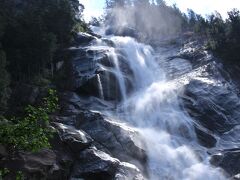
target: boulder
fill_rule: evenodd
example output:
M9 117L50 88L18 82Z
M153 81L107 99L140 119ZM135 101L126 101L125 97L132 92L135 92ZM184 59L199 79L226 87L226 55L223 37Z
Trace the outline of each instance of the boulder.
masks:
M76 36L74 40L75 41L75 45L79 46L80 45L86 45L93 41L94 40L95 40L98 38L96 37L92 34L92 35L87 33L81 32L79 32Z
M91 137L83 131L82 130L78 130L71 126L69 126L59 123L53 123L53 126L58 130L59 136L62 142L66 144L70 147L71 151L77 153L89 147L93 141Z
M120 163L121 162L117 159L113 158L109 155L102 151L98 150L97 149L93 147L85 150L81 152L78 158L78 160L74 165L73 170L71 176L73 178L83 178L89 180L96 180L94 179L103 180L111 180L114 176L117 170Z
M10 159L6 159L2 161L1 160L0 166L9 169L9 174L7 174L6 179L8 180L15 179L15 172L19 171L23 172L24 177L27 179L43 179L52 180L67 179L68 177L68 171L63 165L59 163L57 154L52 150L44 149L42 150L34 153L30 152L20 152Z
M26 153L28 152L20 153L20 155L19 155L24 162L24 170L29 173L34 175L39 174L39 175L44 177L45 176L49 173L49 174L53 174L55 172L60 171L60 167L57 164L57 158L55 153L51 150L43 150L37 153Z
M135 165L128 163L125 162L121 162L117 159L112 157L108 154L102 151L95 148L96 147L92 147L83 151L82 151L78 157L78 160L75 162L71 176L72 179L77 178L83 178L87 180L96 180L94 179L103 180L113 180L111 179L120 180L144 180L144 178L140 171Z
M114 178L114 180L142 180L146 179L144 177L141 173L139 169L134 165L129 163L123 162L121 162L117 172Z

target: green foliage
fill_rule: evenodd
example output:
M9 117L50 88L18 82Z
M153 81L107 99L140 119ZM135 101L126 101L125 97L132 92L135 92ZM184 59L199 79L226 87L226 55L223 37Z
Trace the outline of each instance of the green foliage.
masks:
M17 149L19 150L34 151L32 152L38 151L43 148L50 148L49 140L52 136L52 131L49 125L49 114L54 112L58 107L58 98L55 90L50 89L48 97L44 98L42 105L38 107L34 107L30 105L26 108L26 113L25 117L21 118L13 118L9 120L2 118L0 122L0 138L1 136L0 142L1 144L9 146L15 150Z
M228 12L229 17L225 20L223 20L220 14L216 12L217 13L210 15L207 22L207 26L203 26L201 27L204 31L205 34L208 39L208 46L213 52L224 60L224 63L231 63L240 64L239 52L240 50L240 33L239 35L240 29L240 12L236 9L231 10L233 11Z
M86 32L91 30L90 29L87 24L88 23L86 23L82 21L80 22L78 22L74 25L73 30L74 33L82 32Z
M11 171L7 168L2 168L4 169L0 169L0 180L4 180L5 176L7 176ZM17 174L15 176L15 180L24 180L24 175L22 171L18 171L14 174Z
M0 170L0 180L4 180L3 179L7 174L9 174L10 170L9 172L9 169L5 168L1 169Z
M17 171L16 176L16 180L24 180L24 176L22 171Z
M89 23L91 25L99 27L101 23L101 19L100 18L92 17L92 18Z
M225 21L222 17L220 13L216 12L208 17L207 20L200 15L191 10L188 10L188 29L194 31L198 35L203 36L207 41L207 45L208 49L212 50L216 55L223 59L225 64L230 64L234 63L235 64L240 65L239 50L240 52L240 13L238 9L234 9L228 13L228 17Z

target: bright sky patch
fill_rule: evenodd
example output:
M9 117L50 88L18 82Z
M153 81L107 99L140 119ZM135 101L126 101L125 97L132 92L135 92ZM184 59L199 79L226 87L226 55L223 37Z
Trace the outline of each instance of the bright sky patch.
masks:
M196 13L202 14L204 16L207 14L211 14L212 12L217 11L221 13L224 18L228 17L227 16L227 12L234 8L236 8L240 9L240 0L166 0L167 4L172 4L176 3L179 8L184 12L189 8L193 9ZM80 2L84 4L85 8L85 10L84 15L86 20L88 21L93 17L97 17L101 15L103 13L105 5L105 0L80 0Z

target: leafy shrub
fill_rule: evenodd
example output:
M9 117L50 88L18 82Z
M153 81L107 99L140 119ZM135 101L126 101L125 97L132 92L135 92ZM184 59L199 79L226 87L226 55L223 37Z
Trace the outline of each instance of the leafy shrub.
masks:
M4 180L3 179L10 171L6 168L2 168L4 169L0 169L0 180Z
M13 173L7 168L2 168L4 169L0 169L0 180L3 180L8 174ZM15 176L15 180L24 180L24 178L25 180L24 175L22 171L17 171L15 174L14 172Z
M4 145L10 146L14 150L18 149L19 150L23 150L36 152L43 148L50 148L49 138L51 138L53 134L52 130L49 126L49 121L50 119L49 114L55 112L58 107L58 98L55 90L50 89L48 97L44 98L41 106L36 107L29 105L26 109L26 113L25 117L21 118L13 118L9 120L2 118L0 121L0 143Z

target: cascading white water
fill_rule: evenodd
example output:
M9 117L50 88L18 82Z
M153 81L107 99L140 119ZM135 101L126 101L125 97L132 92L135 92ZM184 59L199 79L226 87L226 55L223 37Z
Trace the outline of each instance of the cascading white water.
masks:
M133 38L127 37L112 37L111 39L115 44L117 49L121 49L119 50L126 56L125 60L129 67L132 71L134 76L134 78L132 82L134 86L135 89L139 89L144 88L151 84L153 82L157 80L164 79L164 74L160 72L161 70L158 66L156 62L155 63L154 58L152 55L152 51L153 51L151 47L138 43L135 42ZM145 59L147 56L148 60Z
M188 115L180 106L178 95L182 92L183 84L176 81L168 81L165 77L164 73L155 61L151 47L137 42L133 39L128 37L110 37L117 49L121 51L126 56L125 60L129 67L133 73L132 83L135 91L126 98L126 87L124 84L124 78L126 75L121 67L116 55L115 51L111 51L118 79L123 97L123 100L119 106L118 113L119 117L127 121L139 130L144 138L147 145L147 152L149 160L148 164L149 178L153 180L170 179L198 180L207 179L220 180L225 178L220 169L211 167L209 164L206 149L198 144L193 124L191 119Z
M198 144L192 119L185 110L181 107L179 97L183 91L185 85L189 82L191 78L201 78L201 74L204 70L204 66L190 73L186 76L179 77L176 79L168 80L163 69L159 65L155 58L153 49L149 46L136 42L133 38L127 37L116 37L112 36L107 38L114 43L114 47L110 47L100 39L96 44L96 48L107 49L109 59L113 62L113 67L100 66L104 71L113 73L117 79L122 98L116 111L108 113L118 117L121 121L126 121L135 128L137 128L144 138L147 146L149 180L156 180L168 179L175 180L200 180L205 179L218 180L222 180L226 179L221 169L211 166L209 162L209 156L207 153L207 149ZM131 94L127 93L127 80L130 80L133 87ZM211 83L209 79L206 80Z

